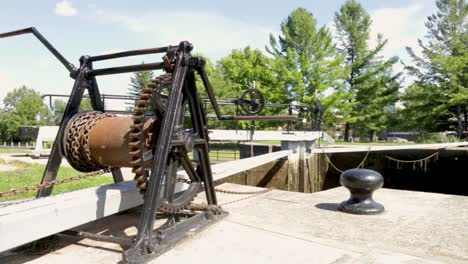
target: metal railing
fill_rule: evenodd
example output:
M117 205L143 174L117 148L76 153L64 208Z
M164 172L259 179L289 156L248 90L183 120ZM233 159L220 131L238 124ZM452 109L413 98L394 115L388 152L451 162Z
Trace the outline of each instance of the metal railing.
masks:
M0 144L0 148L3 149L34 149L35 145L35 143L23 142L15 142L12 141L8 142L1 142Z

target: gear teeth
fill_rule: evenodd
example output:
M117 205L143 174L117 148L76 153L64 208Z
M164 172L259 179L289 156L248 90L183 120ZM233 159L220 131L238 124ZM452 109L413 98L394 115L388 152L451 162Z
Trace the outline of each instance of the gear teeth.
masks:
M129 143L129 148L134 151L139 150L139 145L140 147L141 142L139 139L138 141L134 141Z
M144 172L144 168L140 166L136 167L135 166L132 170L133 173L138 174L143 174Z
M143 109L135 108L134 113L135 116L140 116L144 115L144 111Z
M147 100L138 100L135 102L135 106L143 108L146 106Z
M148 100L151 96L151 94L146 93L142 93L140 97L141 100Z
M141 127L143 122L143 115L141 116L134 116L133 121L135 127Z
M139 164L143 161L140 159L137 159L130 161L130 164L133 166L139 166Z
M129 133L129 138L140 138L138 137L142 134L140 133Z
M129 149L129 154L131 158L132 171L135 175L133 179L137 182L137 186L142 193L146 191L148 178L147 179L143 162L143 154L146 148L145 146L147 139L143 137L143 126L144 118L148 102L152 97L154 92L158 87L172 79L172 74L167 73L152 80L142 92L139 97L135 102L135 105L133 113L133 118L131 128L129 135L129 141L128 145ZM180 205L181 204L176 205L165 202L162 203L159 209L172 214L179 212L177 211L188 209L191 201L189 203Z
M130 141L129 145L131 143L133 143L141 140L140 139L139 137L135 137L130 135L128 137ZM139 134L137 133L131 133L131 134L135 135L133 134Z
M138 187L139 187L141 191L146 191L146 182L144 182L138 185Z
M136 158L139 158L140 156L139 154L141 153L141 149L139 148L133 151L130 151L129 153L132 157Z

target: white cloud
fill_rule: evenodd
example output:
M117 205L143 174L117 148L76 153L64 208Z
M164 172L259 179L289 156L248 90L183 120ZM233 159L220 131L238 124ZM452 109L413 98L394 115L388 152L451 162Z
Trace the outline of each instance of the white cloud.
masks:
M397 56L406 64L411 64L411 59L407 53L406 47L412 47L417 54L421 51L416 40L424 38L426 32L425 23L427 16L434 12L434 3L430 3L426 0L414 0L413 3L405 7L397 8L381 8L370 11L372 22L371 32L372 38L369 44L374 47L377 42L377 34L382 32L384 39L388 39L388 42L382 53L384 57L389 58L393 56ZM395 71L401 71L405 68L401 63L397 63L394 68ZM409 85L414 79L410 76L406 76L404 86Z
M160 13L148 13L136 16L112 13L108 13L100 11L98 15L109 21L120 24L130 31L135 33L144 34L146 40L144 45L175 45L184 40L187 40L194 44L195 52L201 52L209 56L214 59L218 59L226 55L234 48L243 48L250 45L253 48L257 48L263 51L265 46L268 42L269 34L275 31L273 28L266 27L259 25L249 23L213 13L172 11Z
M68 0L63 0L57 3L56 2L54 13L60 16L72 16L76 15L77 11Z
M384 54L389 57L406 53L405 48L406 46L417 47L417 39L423 37L426 30L424 24L427 15L424 6L420 4L414 4L407 7L397 8L382 8L371 11L372 23L372 28L371 28L373 39L370 45L376 45L376 36L378 33L382 33L385 39L388 39L388 43L384 50Z

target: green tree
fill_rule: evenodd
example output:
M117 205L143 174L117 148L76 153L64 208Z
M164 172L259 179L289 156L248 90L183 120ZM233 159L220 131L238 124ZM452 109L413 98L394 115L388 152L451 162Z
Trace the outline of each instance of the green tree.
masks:
M141 72L136 72L135 71L134 76L131 77L129 86L128 90L128 94L134 96L139 96L144 88L146 88L149 83L154 79L154 72L150 71L139 71Z
M418 131L421 135L425 132L433 132L447 129L447 121L451 116L447 109L440 109L440 106L444 105L444 98L440 94L438 88L434 85L426 85L422 86L417 82L407 87L402 98L405 107L401 110L401 114L399 128L407 130L413 130Z
M329 30L325 25L317 29L317 23L312 13L303 8L297 8L281 23L281 34L276 38L270 33L270 46L266 50L275 57L272 66L277 83L275 87L279 102L288 104L295 101L312 107L318 99L324 107L325 113L324 118L326 123L330 124L337 122L337 118L347 112L346 106L343 102L345 94L340 79L344 78L344 72L341 67L344 57L343 55L338 55Z
M370 38L370 27L372 22L369 15L359 2L353 0L349 0L341 6L339 11L335 13L334 23L337 30L337 37L339 44L338 51L345 56L344 66L346 70L346 76L344 79L346 84L347 102L350 110L345 117L346 121L345 134L345 140L348 140L352 123L356 123L356 128L358 131L364 128L368 130L370 140L372 140L375 132L384 129L386 121L385 107L393 102L397 100L399 74L393 74L391 68L398 61L398 57L393 57L387 60L382 59L379 55L387 43L381 34L378 34L376 48L370 48L367 44Z
M52 123L55 125L60 125L61 120L65 111L67 103L62 100L56 99L58 100L54 100L53 104L52 115L53 115L52 119Z
M134 72L134 75L131 77L129 86L128 91L128 95L133 96L138 96L142 93L143 89L147 87L148 84L155 78L154 73L153 71L142 71L138 72ZM127 107L129 110L133 109L134 103L135 102L130 102Z
M89 111L93 110L93 108L91 103L91 99L87 98L83 98L81 101L79 109L81 111Z
M50 122L48 122L52 125L60 125L61 121L67 105L67 102L66 102L62 100L58 99L53 101L53 107L51 113ZM93 110L91 102L92 101L88 98L83 98L80 104L79 111L91 111Z
M258 49L252 49L248 46L243 49L235 49L227 56L221 59L219 67L221 68L219 73L232 83L231 87L232 87L230 94L231 98L238 98L245 89L252 88L253 82L254 80L256 83L256 88L262 91L270 101L277 102L279 96L274 93L268 93L271 91L275 91L271 88L275 85L275 77L273 72L270 68L271 60L267 57Z
M264 55L259 49L253 49L249 47L245 47L244 49L235 49L227 56L221 59L219 66L220 73L224 79L228 81L231 87L229 92L224 96L228 95L232 98L238 98L245 90L253 87L253 83L255 80L255 87L263 93L267 101L275 103L282 103L286 97L285 93L280 91L278 88L278 82L272 67L273 60ZM275 122L262 122L255 125L259 129L274 126ZM268 108L263 111L262 114L278 114L281 109ZM238 123L241 128L246 129L250 127L250 121L242 121ZM238 114L242 114L242 110L239 110Z
M4 99L4 109L2 113L0 113L0 138L3 140L17 140L18 128L23 125L46 125L50 123L50 117L49 110L43 101L39 93L32 89L23 86L8 93Z
M463 127L463 117L467 123L468 108L468 7L466 0L436 0L437 12L427 18L425 25L427 29L426 42L419 38L418 43L423 55L418 57L411 47L406 48L414 63L406 67L410 74L417 78L413 86L406 93L408 112L422 111L429 114L425 116L411 116L413 125L420 121L427 126L423 127L429 130L441 128L440 124L436 127L431 120L445 120L445 129L448 129L448 118L455 118L457 122L456 129L458 137L462 137ZM423 95L419 97L413 95L418 93Z

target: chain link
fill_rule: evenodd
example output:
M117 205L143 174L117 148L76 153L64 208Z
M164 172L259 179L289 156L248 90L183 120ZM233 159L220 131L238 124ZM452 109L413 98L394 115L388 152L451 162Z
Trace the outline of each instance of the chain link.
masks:
M94 162L91 156L88 143L89 137L89 133L98 120L105 118L115 116L113 115L96 111L89 111L87 112L79 113L77 117L71 121L69 127L64 146L66 157L72 167L81 172L93 172L102 169L106 169Z
M37 191L44 187L49 187L53 185L59 185L70 182L80 180L110 172L110 169L104 169L100 170L88 173L82 174L67 178L55 180L50 182L45 182L41 184L37 184L20 188L18 189L11 189L7 191L3 192L0 192L0 198L14 196L18 194L25 193L33 191Z
M257 191L236 191L223 189L219 188L215 188L215 191L222 193L240 195L244 195L259 194L267 192L271 190L272 189L264 189ZM183 178L178 178L177 177L176 182L180 182L188 184L192 183L191 182L189 179Z

